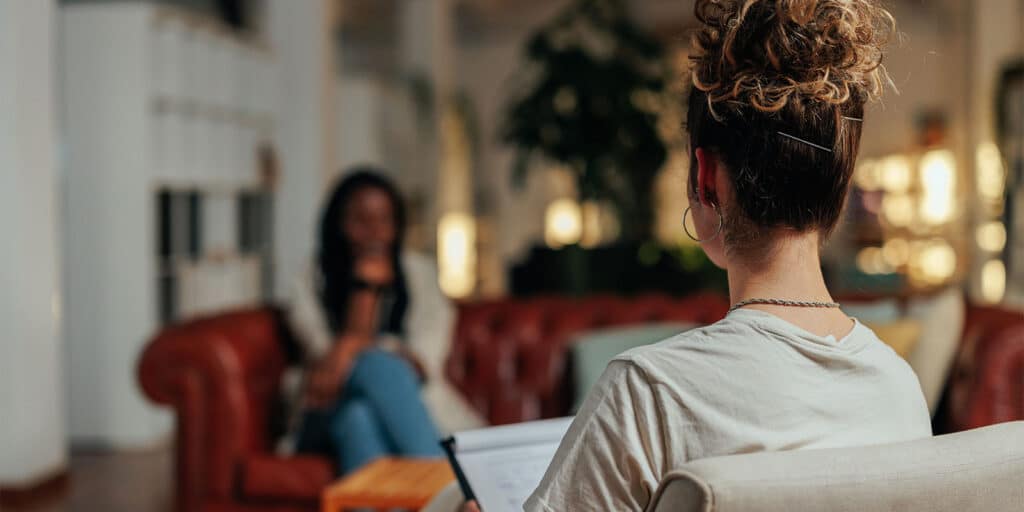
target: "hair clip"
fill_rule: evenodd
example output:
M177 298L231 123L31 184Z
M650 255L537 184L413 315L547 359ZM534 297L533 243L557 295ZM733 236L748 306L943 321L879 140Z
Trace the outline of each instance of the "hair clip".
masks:
M842 116L842 119L850 121L859 122L863 122L863 119L861 118L850 117L846 116Z
M832 149L819 145L814 143L780 131L777 131L778 134L791 139L808 145L815 148L831 153Z

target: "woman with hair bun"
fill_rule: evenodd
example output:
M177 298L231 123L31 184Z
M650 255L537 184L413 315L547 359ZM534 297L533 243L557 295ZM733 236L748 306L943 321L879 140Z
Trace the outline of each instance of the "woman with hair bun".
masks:
M874 0L698 0L694 11L700 24L691 52L693 86L689 94L687 122L692 157L688 188L693 229L683 225L715 264L727 270L732 310L722 321L616 357L584 403L540 485L524 506L528 511L645 510L663 476L693 459L749 452L851 446L904 441L931 436L930 418L918 380L908 365L863 324L843 314L827 289L820 268L819 249L839 220L858 152L866 102L879 96L889 79L882 65L883 47L894 31L894 18Z

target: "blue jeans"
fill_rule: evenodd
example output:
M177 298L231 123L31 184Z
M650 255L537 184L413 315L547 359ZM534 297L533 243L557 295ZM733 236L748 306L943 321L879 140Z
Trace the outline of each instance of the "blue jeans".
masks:
M379 350L368 350L358 357L334 407L329 409L306 412L298 443L299 452L326 452L334 454L341 474L346 474L377 458L390 455L409 457L441 457L443 453L439 445L440 435L420 397L420 384L416 373L406 361L391 353Z

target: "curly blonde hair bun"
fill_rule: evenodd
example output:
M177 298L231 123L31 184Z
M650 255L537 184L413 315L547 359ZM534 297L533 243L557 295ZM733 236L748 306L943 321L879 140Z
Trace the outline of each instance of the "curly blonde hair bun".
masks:
M778 229L801 232L815 230L826 238L840 218L859 149L866 101L877 98L891 81L882 65L884 47L895 32L895 20L876 0L696 0L695 14L701 25L694 36L691 60L693 85L688 96L687 125L691 149L704 148L715 153L726 166L736 202L724 211L726 248L737 253L760 254L774 242ZM690 197L698 197L696 172L690 172ZM691 155L691 168L696 168L696 159Z
M799 105L812 102L840 105L850 101L861 102L876 99L891 81L882 64L883 48L895 32L895 21L892 15L875 0L696 0L695 14L702 27L693 35L691 61L693 86L705 93L710 110L751 108L763 112L776 112L793 103Z

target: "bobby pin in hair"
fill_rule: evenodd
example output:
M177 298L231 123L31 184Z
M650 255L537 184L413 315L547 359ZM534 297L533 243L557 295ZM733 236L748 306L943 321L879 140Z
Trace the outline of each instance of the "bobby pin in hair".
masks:
M791 139L808 145L815 148L831 153L833 151L828 148L814 143L780 131L777 131L778 134Z
M842 116L842 119L850 121L859 122L863 122L863 119L861 118L850 117L846 116Z

